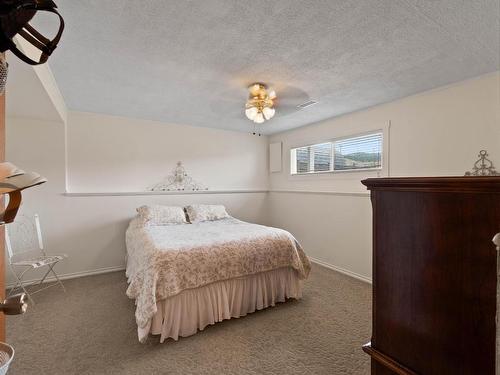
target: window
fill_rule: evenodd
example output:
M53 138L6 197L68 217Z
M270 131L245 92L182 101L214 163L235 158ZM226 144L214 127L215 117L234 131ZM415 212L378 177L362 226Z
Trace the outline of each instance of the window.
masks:
M378 132L365 135L347 138L337 139L332 141L306 146L291 149L291 174L298 174L357 170L376 169L382 168L382 133Z
M382 168L382 133L372 134L339 140L338 140L333 143L334 147L334 170L346 170L365 169Z
M294 158L297 173L304 173L328 171L331 169L332 163L332 147L330 142L324 143L314 145L297 148L292 150L293 160Z

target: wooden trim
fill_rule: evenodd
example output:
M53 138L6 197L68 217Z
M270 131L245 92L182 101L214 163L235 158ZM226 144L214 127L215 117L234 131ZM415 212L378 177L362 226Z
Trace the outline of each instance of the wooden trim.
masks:
M307 190L279 190L257 189L245 189L241 190L211 190L189 191L155 191L109 192L69 192L61 193L65 196L74 197L112 196L137 196L160 195L181 195L228 194L242 194L265 193L276 193L299 194L326 195L349 196L369 198L371 193L367 192L349 192L329 191Z
M249 189L245 190L210 190L188 191L148 191L126 192L67 192L62 194L69 197L81 197L104 196L137 196L160 195L183 195L226 194L241 194L262 193L266 193L269 191L265 189Z
M417 373L407 368L392 358L384 354L376 349L372 347L371 342L369 342L362 347L363 351L369 355L372 359L388 369L392 370L395 374L402 375L418 375Z
M325 195L351 196L360 197L364 197L368 198L371 194L367 192L348 192L330 191L326 191L304 190L269 190L270 193L281 193L302 194Z
M493 176L467 177L462 176L458 177L410 177L388 178L371 178L360 181L370 190L399 191L428 192L441 192L474 193L500 193L500 176Z

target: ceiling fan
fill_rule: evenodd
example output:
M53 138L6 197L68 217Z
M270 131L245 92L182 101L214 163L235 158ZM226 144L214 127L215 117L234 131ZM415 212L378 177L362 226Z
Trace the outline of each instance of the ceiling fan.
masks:
M274 83L255 82L245 85L240 85L229 91L224 92L219 96L214 96L211 106L213 111L227 118L245 120L252 120L254 127L254 135L258 134L256 131L259 126L265 122L273 118L278 118L293 114L301 110L304 103L311 102L309 95L302 89L289 85L281 83Z
M275 102L277 98L276 93L273 89L269 89L264 83L253 83L248 87L249 93L248 99L245 106L245 114L247 118L257 124L261 124L275 116Z
M300 105L310 100L309 95L303 90L297 87L280 83L263 83L257 82L257 84L261 84L265 86L267 90L273 97L274 107L276 111L276 116L285 116L301 110ZM251 94L251 89L255 89L254 87L255 83L248 85L249 94Z

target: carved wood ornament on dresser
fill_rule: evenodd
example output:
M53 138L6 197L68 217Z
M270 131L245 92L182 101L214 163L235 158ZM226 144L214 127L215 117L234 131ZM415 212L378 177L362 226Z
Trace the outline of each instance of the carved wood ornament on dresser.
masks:
M499 247L500 217L500 176L479 177L378 178L361 181L370 189L373 213L373 322L371 342L362 347L372 358L372 374L475 375L495 375L497 351L496 346L497 278L497 252L492 237Z

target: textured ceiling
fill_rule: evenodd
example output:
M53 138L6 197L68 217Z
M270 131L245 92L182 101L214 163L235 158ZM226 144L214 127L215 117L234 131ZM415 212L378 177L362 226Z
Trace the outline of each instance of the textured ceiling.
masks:
M262 131L268 134L301 126L499 69L500 33L498 0L353 0L349 1L241 0L168 1L162 0L125 1L119 0L58 0L58 5L67 22L67 28L60 46L51 59L50 64L70 109L182 124L251 131L253 124L244 118L243 109L248 84L259 81L273 84L279 97L287 92L297 103L308 96L320 103L300 111L277 111L276 117L262 125Z

